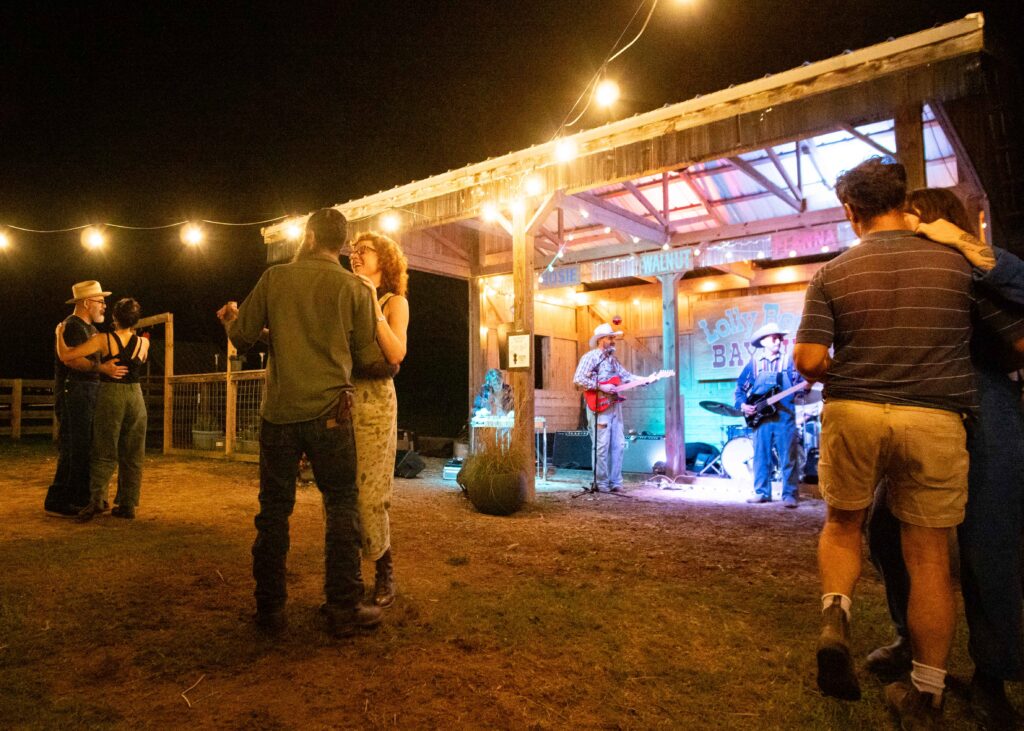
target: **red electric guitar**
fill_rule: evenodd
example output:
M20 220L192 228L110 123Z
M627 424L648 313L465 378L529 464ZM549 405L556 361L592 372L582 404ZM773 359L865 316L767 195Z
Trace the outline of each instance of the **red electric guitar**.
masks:
M595 413L602 413L614 404L626 399L618 395L624 391L649 384L675 375L675 371L669 370L661 370L646 377L634 379L623 384L619 375L605 381L601 381L599 385L611 385L616 387L614 394L597 389L589 389L585 391L586 406Z

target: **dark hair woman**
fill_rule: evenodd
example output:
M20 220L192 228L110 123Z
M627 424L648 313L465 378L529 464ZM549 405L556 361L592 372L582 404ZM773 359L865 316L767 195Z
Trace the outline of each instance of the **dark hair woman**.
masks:
M58 356L64 363L99 352L102 362L116 360L129 370L123 378L116 380L103 375L99 385L93 423L93 442L90 469L90 503L79 514L78 519L86 522L106 509L109 482L116 467L118 471L118 487L112 516L133 519L140 495L147 425L147 413L139 381L140 374L148 356L149 340L135 335L134 328L140 317L140 304L132 298L123 298L114 305L112 313L114 327L112 332L96 334L79 346L69 348L63 340L63 324L56 328L56 344Z

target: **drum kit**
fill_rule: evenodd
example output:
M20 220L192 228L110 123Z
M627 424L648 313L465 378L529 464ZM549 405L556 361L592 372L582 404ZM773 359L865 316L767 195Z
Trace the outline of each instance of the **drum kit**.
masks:
M721 447L717 456L700 471L700 475L708 474L752 481L754 476L754 453L753 430L744 423L726 424L725 419L742 418L742 411L729 404L713 401L699 401L700 407L720 417ZM815 389L799 393L795 397L798 432L804 455L816 454L819 447L820 426L817 406L822 400L821 390Z

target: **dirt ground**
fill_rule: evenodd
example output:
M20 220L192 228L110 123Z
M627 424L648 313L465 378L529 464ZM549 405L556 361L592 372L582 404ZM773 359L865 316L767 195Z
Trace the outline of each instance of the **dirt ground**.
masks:
M569 475L541 490L535 503L507 519L478 515L452 482L443 482L438 459L417 479L397 480L391 525L400 596L377 632L337 642L322 632L315 613L322 599L322 515L316 487L300 487L291 526L289 629L281 638L267 639L254 629L250 555L257 490L257 465L149 456L138 520L128 522L105 516L83 525L43 515L42 499L56 463L52 444L0 444L0 727L9 728L660 728L894 728L882 705L880 683L863 676L864 701L848 704L819 696L814 683L814 649L819 609L814 550L824 507L808 499L796 510L741 504L742 493L715 494L707 488L656 489L633 486L625 496L573 496L582 477ZM855 603L854 645L859 657L891 637L880 586L869 568ZM962 692L953 692L945 709L952 728L972 728ZM961 625L951 669L959 679L970 675Z

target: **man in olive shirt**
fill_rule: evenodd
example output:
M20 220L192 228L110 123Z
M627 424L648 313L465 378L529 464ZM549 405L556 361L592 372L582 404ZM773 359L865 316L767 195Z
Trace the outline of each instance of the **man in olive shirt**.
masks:
M294 507L296 478L302 453L309 456L325 508L325 604L320 608L330 632L338 637L379 624L381 609L362 604L363 588L360 571L355 448L350 412L352 371L375 373L394 368L385 364L374 338L375 322L370 292L358 278L341 267L338 258L346 238L347 219L335 209L321 209L310 216L301 250L293 262L269 268L240 307L230 302L217 313L238 350L249 349L269 327L269 357L266 394L260 438L260 511L255 520L257 535L252 549L258 626L273 633L285 628L286 560L289 544L289 517Z

